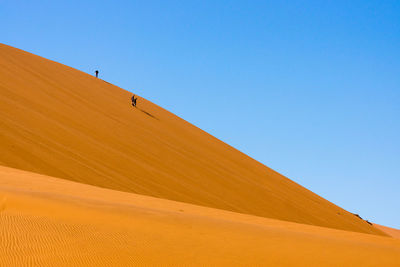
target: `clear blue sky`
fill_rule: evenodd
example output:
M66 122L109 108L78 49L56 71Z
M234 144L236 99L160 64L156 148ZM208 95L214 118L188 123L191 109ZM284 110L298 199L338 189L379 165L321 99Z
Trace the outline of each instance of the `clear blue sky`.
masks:
M90 73L99 68L101 78L140 95L158 104L338 205L371 221L400 229L400 1L219 1L215 0L189 1L46 1L0 0L0 42L20 48Z

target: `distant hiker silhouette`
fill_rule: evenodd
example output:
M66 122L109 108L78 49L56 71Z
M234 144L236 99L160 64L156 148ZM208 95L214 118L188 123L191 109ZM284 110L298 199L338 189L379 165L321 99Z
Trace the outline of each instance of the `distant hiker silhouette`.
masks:
M98 78L98 75L99 71L97 70L96 69L95 74L96 78Z
M136 99L134 93L131 99L132 101L132 106L135 107L136 107L137 101L137 97Z

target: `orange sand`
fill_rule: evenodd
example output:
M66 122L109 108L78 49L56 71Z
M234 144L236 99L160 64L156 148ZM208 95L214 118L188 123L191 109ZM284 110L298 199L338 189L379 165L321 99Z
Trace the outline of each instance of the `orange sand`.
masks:
M0 43L0 165L34 172L101 187L259 216L300 223L379 235L385 234L362 220L263 165L185 121L143 98L139 98L137 110L130 105L131 93L87 74L66 66ZM191 247L200 236L204 228L220 238L211 246L210 257L219 244L234 247L239 251L243 249L242 245L231 242L230 237L237 242L242 238L248 239L243 233L251 232L250 236L256 240L252 248L260 254L265 242L264 237L288 240L293 237L281 229L283 237L276 232L269 233L257 227L225 235L225 224L217 223L207 217L205 225L194 222L197 233L189 242ZM42 231L53 231L51 227L67 227L68 234L80 239L67 225L57 223L60 218L50 216L47 212L40 218L41 210L26 217L20 214L14 219L40 228L39 222L44 219L50 226ZM75 211L70 211L68 219L75 225L86 222L84 218L70 218L74 213L85 214L81 206ZM72 206L52 201L47 204L43 201L44 212L58 205L70 210ZM19 203L30 203L24 195L10 197ZM285 252L274 248L273 242L265 246L282 256ZM101 209L100 215L110 219L114 215ZM297 233L301 246L307 238ZM310 234L309 239L320 239L319 235ZM22 227L20 234L32 229ZM146 236L157 241L157 235ZM165 220L175 220L175 215ZM38 240L46 237L37 235ZM272 257L269 252L264 257ZM179 237L168 236L174 240ZM59 195L53 192L53 198ZM235 223L230 229L236 229ZM107 227L107 231L115 231ZM176 245L183 246L184 242ZM76 230L81 234L83 230Z
M400 239L400 230L398 229L388 227L376 224L374 224L374 226L390 236L394 238Z
M287 222L209 208L91 186L0 166L0 266L25 266L29 265L48 266L120 266L124 265L189 266L193 265L202 266L224 265L229 266L284 266L398 266L400 262L400 240L372 235Z

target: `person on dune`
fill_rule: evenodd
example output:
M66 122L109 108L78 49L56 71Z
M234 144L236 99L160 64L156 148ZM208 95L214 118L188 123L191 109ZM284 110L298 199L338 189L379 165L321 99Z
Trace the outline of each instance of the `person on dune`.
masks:
M131 99L132 101L132 106L135 107L136 107L137 101L137 97L136 99L134 93Z
M98 78L98 75L99 71L97 70L96 69L95 74L96 78Z

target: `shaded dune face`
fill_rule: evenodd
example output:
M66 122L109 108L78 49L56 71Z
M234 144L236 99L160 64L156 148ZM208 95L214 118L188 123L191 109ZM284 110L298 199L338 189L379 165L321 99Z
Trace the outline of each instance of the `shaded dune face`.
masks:
M187 122L139 96L137 109L132 107L130 101L131 93L80 71L6 45L0 45L0 164L6 166L48 175L100 187L162 198L231 211L300 223L379 235L386 235L367 223L226 144Z

